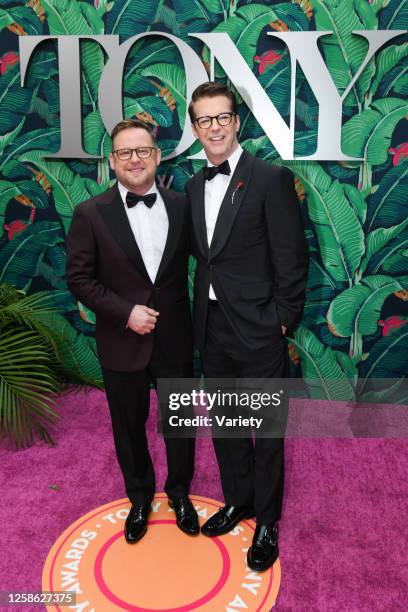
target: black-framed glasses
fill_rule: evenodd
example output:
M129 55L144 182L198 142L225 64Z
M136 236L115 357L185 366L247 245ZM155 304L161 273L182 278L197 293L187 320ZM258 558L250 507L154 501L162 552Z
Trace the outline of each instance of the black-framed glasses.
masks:
M130 160L134 151L139 159L146 159L152 156L153 151L158 149L158 147L154 147L146 147L126 148L118 149L113 151L117 156L119 160L124 161Z
M230 124L233 118L237 114L234 112L225 112L219 114L215 116L204 116L194 119L194 122L202 129L207 129L211 127L214 119L216 119L218 125L222 126L226 126Z

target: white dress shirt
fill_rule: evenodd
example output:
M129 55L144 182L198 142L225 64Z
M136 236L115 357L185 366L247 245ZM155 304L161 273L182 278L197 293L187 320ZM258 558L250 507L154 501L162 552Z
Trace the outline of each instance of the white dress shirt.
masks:
M206 180L204 196L205 204L205 215L207 235L208 245L211 245L216 223L221 205L233 174L243 150L240 144L235 151L228 159L231 172L230 175L218 174L211 180ZM209 292L209 299L216 300L217 298L213 289L212 285L210 285ZM207 166L214 166L209 160Z
M152 193L156 194L156 201L150 209L142 202L137 203L134 207L129 208L126 203L126 197L128 190L122 184L118 182L118 187L130 225L141 254L145 267L153 284L155 280L163 254L168 234L169 224L166 208L163 200L155 184L147 193Z

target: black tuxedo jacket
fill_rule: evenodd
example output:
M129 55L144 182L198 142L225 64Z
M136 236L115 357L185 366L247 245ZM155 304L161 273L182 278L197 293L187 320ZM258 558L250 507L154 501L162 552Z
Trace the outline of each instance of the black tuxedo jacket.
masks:
M159 343L166 358L171 364L180 365L191 360L192 344L191 320L188 296L188 259L190 247L190 218L185 197L175 192L159 189L167 210L169 225L167 241L155 282L151 282L129 223L117 185L103 193L80 204L75 208L67 240L67 279L69 288L76 298L96 313L96 340L100 363L106 368L118 371L137 371L146 367L150 359L154 341ZM125 327L131 311L135 304L147 305L160 312L155 330L149 334L141 335Z
M198 259L195 282L194 327L196 346L201 349L204 345L209 289L211 283L221 307L236 335L249 350L263 349L275 338L281 336L281 324L286 325L290 334L301 318L304 303L308 264L307 245L292 173L283 167L274 166L243 151L231 180L219 212L211 245L208 245L205 219L203 170L199 172L185 185L192 213L194 255Z

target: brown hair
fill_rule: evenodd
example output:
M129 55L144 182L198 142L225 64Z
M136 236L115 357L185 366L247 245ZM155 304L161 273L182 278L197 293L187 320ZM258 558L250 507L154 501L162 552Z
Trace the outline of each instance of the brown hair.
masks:
M188 108L188 110L191 122L193 123L195 118L194 111L194 103L204 97L224 96L228 98L231 104L232 113L238 113L238 106L236 97L232 90L228 88L225 84L208 81L202 84L197 87L192 94L192 98Z
M126 129L133 128L144 129L150 135L153 145L156 146L156 140L153 132L151 128L147 124L140 120L136 119L125 119L116 124L111 133L112 145L112 150L115 137L122 131Z

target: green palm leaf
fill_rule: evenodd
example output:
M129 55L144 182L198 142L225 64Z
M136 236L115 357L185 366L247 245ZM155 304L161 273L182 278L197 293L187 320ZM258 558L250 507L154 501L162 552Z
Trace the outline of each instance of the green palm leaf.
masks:
M0 213L4 215L5 210L8 203L11 199L20 194L20 191L17 186L15 182L6 181L2 180L0 183Z
M167 28L173 35L177 36L181 36L180 26L179 25L180 19L178 15L175 10L165 5L160 4L157 11L156 16L156 21Z
M70 291L66 288L61 289L39 292L26 297L26 300L40 300L36 303L43 309L49 309L62 315L77 310L77 303ZM65 274L66 260L66 254L62 248L58 246L59 247L50 247L47 251L47 257L49 257L51 251L53 255L50 259L57 274L61 276ZM56 261L58 257L59 261Z
M84 382L91 385L101 386L101 375L99 362L96 356L96 345L94 339L78 333L60 313L70 311L75 311L77 306L66 290L62 291L39 292L9 304L0 310L0 326L13 321L17 322L21 325L35 330L52 348L63 369L65 377L72 382Z
M57 35L84 35L101 34L105 31L103 21L94 7L84 2L79 2L76 0L40 0L47 15L47 22L50 34Z
M180 55L176 46L172 41L162 39L158 41L151 39L146 39L139 45L134 45L129 53L126 65L126 69L124 79L124 90L129 93L130 78L139 70L143 68L148 67L153 64L165 61L170 64L174 64L180 61Z
M408 248L403 248L396 251L395 254L391 255L386 259L381 267L383 271L392 274L408 274Z
M43 258L39 263L37 267L37 274L42 277L55 289L63 290L61 294L69 295L69 292L65 291L66 287L66 253L62 246L62 245L48 247L45 252ZM73 298L70 296L69 303L74 304ZM54 294L58 292L48 292ZM67 312L69 309L67 306Z
M144 0L124 0L121 2L115 2L111 11L108 13L106 23L106 33L113 34L119 34L125 39L147 30L149 26L155 22L158 7L162 4L162 0L151 0L147 2Z
M91 104L93 110L96 110L99 84L104 67L104 59L103 52L99 45L95 41L83 40L81 47L81 61L83 88L84 102L86 104Z
M158 90L157 86L152 83L151 80L138 74L129 74L124 84L124 95L128 96L137 96L149 94L157 94Z
M404 43L400 45L392 45L384 49L377 54L375 60L376 70L367 95L370 100L374 97L381 82L389 73L392 69L400 63L402 59L406 58L408 54L408 43ZM399 66L400 72L404 72L404 65Z
M311 328L321 324L326 324L326 320L325 316L329 307L330 303L340 288L338 286L314 255L310 258L306 293L306 301L302 321L305 326Z
M329 292L329 294L334 294L338 288L335 282L328 273L318 260L312 257L309 263L308 279L307 286L309 290L315 290L318 288L323 288Z
M256 53L258 40L263 29L270 24L280 19L286 23L291 30L296 30L300 31L309 29L309 23L306 16L298 4L283 3L275 5L273 7L255 3L251 3L236 10L235 14L219 24L211 32L223 32L227 33L235 44L249 66L253 66L253 59ZM210 57L209 49L204 48L203 53L203 59L209 63ZM217 78L222 77L222 72L216 67L216 74Z
M302 374L313 398L336 400L350 400L354 399L354 393L349 372L345 372L341 356L339 360L339 352L327 347L319 341L312 331L303 326L299 326L295 333L295 337L289 341L295 348L300 358ZM353 367L349 365L350 370Z
M23 28L24 32L29 35L37 35L42 34L43 27L41 22L37 16L29 7L24 6L18 7L12 7L5 9L0 9L0 32L6 27L15 24Z
M408 0L391 0L388 4L379 14L379 29L406 29L408 18Z
M124 116L127 118L134 116L138 113L146 113L151 116L158 126L163 127L169 127L172 125L174 116L173 113L160 96L143 96L135 99L133 98L125 97L124 102Z
M263 88L282 116L288 114L290 105L290 63L287 55L283 55L279 61L266 70L263 74L258 76L258 79Z
M387 160L388 152L393 132L398 122L408 114L408 104L404 101L397 98L388 98L374 102L370 109L365 110L360 114L353 117L343 125L342 144L342 150L348 155L362 158L370 164L375 165L383 164Z
M97 195L109 187L110 174L109 169L109 155L111 151L111 138L104 125L100 116L99 111L93 111L85 117L84 121L83 136L84 148L89 153L102 158L97 161L98 175L98 183L84 177L84 186L91 195Z
M255 155L259 155L265 160L280 164L285 164L280 159L277 151L267 136L260 136L256 138L250 138L241 142L242 147L252 154ZM316 148L317 136L317 131L307 130L309 131L300 131L295 133L295 155L306 155L313 152ZM251 126L256 123L247 122L246 128L247 132Z
M323 48L326 64L336 86L340 93L344 92L360 66L366 54L366 47L362 38L352 34L352 30L366 30L377 29L377 17L371 6L366 3L357 3L352 0L314 0L313 2L316 30L333 31L332 35L326 36L321 39L321 44ZM354 86L344 102L345 106L362 105L362 97L365 92L364 84L360 89ZM376 68L372 64L367 70L364 78L369 78L369 72Z
M0 333L0 430L10 435L18 447L32 443L34 431L38 433L43 437L47 438L46 427L58 417L52 407L54 403L53 395L58 391L59 387L57 380L52 371L53 362L42 338L32 331L12 331Z
M101 386L101 379L99 365L96 355L95 340L78 334L59 312L76 311L77 307L67 290L50 292L42 292L23 297L22 292L9 285L0 285L0 429L14 438L20 446L31 442L34 430L47 440L51 440L46 428L57 415L51 408L53 401L52 394L62 389L59 380L65 380Z
M360 263L364 250L364 233L354 206L349 203L350 191L345 192L344 186L337 180L332 181L319 164L294 161L296 162L283 162L292 170L302 183L306 191L309 216L314 225L324 266L334 280L338 282L348 281L351 285L354 274Z
M407 203L408 181L408 159L405 159L383 176L375 192L367 197L368 216L368 230L370 230L385 226L389 227L394 224L402 222L408 215Z
M326 323L325 315L327 311L330 304L330 300L324 299L310 299L305 302L303 313L302 320L303 325L309 328L316 328L320 325Z
M0 134L0 155L2 155L5 148L11 143L13 143L16 138L22 129L26 121L26 117L23 117L18 125L14 129L9 132L4 134Z
M397 225L389 228L379 228L368 233L366 237L366 250L360 266L360 273L362 274L366 269L370 262L371 258L377 254L391 241L402 234L406 227L408 227L408 217L404 221Z
M194 29L194 31L208 31L211 24L220 20L219 14L223 14L224 20L227 16L229 1L227 0L191 0L190 2L186 2L183 0L173 0L173 4L178 22L184 25L190 24L193 22L200 25L201 30Z
M15 64L7 73L0 78L0 134L5 134L16 128L27 114L29 110L33 96L33 90L29 88L22 88L20 85L20 75L19 64Z
M34 97L32 101L30 106L29 113L37 113L38 115L47 125L55 127L55 125L59 123L59 118L57 114L50 111L49 103L46 101L38 97Z
M387 87L382 95L386 96L391 91L402 96L407 97L408 95L408 65L403 70L397 72L398 67L393 75L392 70L390 74L391 80L388 88L388 84Z
M108 157L111 150L111 139L100 117L99 111L93 111L87 115L84 120L83 139L85 150L90 154L104 157Z
M14 183L7 181L0 181L0 239L2 236L4 231L3 226L4 226L5 214L8 202L18 194L18 190Z
M230 17L215 27L212 31L213 33L223 32L227 33L235 44L248 65L252 66L254 57L256 53L256 48L258 39L263 29L272 22L278 20L278 14L269 6L255 3L239 8L236 12L234 16ZM210 55L208 49L205 48L203 52L204 60L209 61Z
M381 337L373 346L370 350L367 359L360 364L360 375L362 379L362 385L361 392L365 387L370 379L385 379L390 377L394 378L406 376L406 366L408 359L408 326L406 322L405 325L397 329L391 330L385 337Z
M402 249L408 247L408 227L397 236L397 237L390 241L387 245L371 258L367 267L367 271L371 274L377 274L379 270L384 269L388 262L392 260L393 256Z
M94 6L83 1L78 3L83 17L94 34L104 34L104 22L101 16ZM72 2L69 3L72 5Z
M63 368L65 375L70 382L80 382L95 386L102 387L102 379L101 372L96 350L96 343L94 338L86 336L76 331L68 322L64 317L55 312L42 311L33 313L32 319L36 324L40 324L49 334L53 334L53 344L57 357Z
M29 198L36 208L43 209L48 207L49 203L47 194L37 182L31 179L32 180L19 180L12 183L8 181L0 181L0 215L4 215L6 207L9 201L19 195L25 196Z
M344 193L349 203L353 208L358 219L362 226L364 224L366 219L367 211L366 203L362 194L357 188L352 185L348 183L343 183Z
M38 263L42 258L46 249L50 246L63 242L63 238L60 225L58 222L40 221L27 227L24 231L16 235L12 241L7 242L0 252L0 283L8 283L25 290L29 287L35 274Z
M40 81L45 81L58 74L58 61L55 53L40 51L36 51L30 61L29 69L26 74L25 81L25 86L33 88L37 86Z
M327 313L327 321L333 334L343 337L349 337L353 334L366 335L373 335L378 330L378 322L385 299L393 293L403 289L401 283L397 280L385 275L366 276L361 283L345 290L337 296L332 302Z
M180 66L164 63L157 64L154 64L141 70L140 73L143 76L153 77L169 88L171 93L175 99L179 117L181 121L183 121L186 113L186 107L187 103L186 98L186 86L184 70Z
M77 174L74 174L64 162L54 160L50 161L44 159L42 151L30 151L18 156L20 162L32 164L41 172L45 175L47 179L52 185L53 193L56 209L64 226L66 232L68 231L74 209L77 204L88 199L91 195L87 189L83 178Z
M257 155L269 146L270 144L269 138L266 136L260 136L257 138L250 138L241 142L241 146L248 152L252 155Z
M3 172L5 171L5 167L11 160L28 151L36 150L40 150L48 152L53 150L54 146L59 143L60 132L59 128L51 128L47 129L43 129L33 130L17 137L14 142L11 142L7 149L4 152L4 157L2 160L0 167Z

